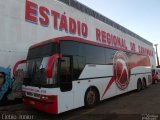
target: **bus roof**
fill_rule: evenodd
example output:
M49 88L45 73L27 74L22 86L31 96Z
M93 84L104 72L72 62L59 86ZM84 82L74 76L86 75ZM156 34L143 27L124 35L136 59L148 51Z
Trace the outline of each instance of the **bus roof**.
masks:
M73 41L82 43L89 44L97 46L111 49L120 50L132 53L139 54L141 53L131 51L127 49L120 48L111 46L104 44L93 41L92 41L85 39L77 37L69 36L62 36L64 37L59 37L47 40L33 45L28 49L33 49L37 47L45 45L51 43L55 42L59 43L61 41Z
M96 19L97 19L115 28L123 32L124 33L125 33L135 38L136 38L141 41L149 45L152 45L153 47L153 44L140 36L124 27L115 22L101 14L88 7L81 3L76 0L57 0L60 1L70 6L75 8L75 9L79 10L84 13L95 18Z

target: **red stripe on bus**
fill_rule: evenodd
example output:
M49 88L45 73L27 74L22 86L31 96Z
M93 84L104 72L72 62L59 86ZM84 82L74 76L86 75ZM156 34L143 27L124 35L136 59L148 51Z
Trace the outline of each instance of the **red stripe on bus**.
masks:
M115 80L114 76L113 76L106 87L106 88L102 96L102 99L106 93L109 89Z

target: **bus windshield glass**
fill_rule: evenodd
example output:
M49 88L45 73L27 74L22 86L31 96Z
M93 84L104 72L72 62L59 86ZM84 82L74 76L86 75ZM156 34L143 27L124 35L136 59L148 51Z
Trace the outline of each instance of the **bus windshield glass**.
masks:
M46 74L46 69L48 61L50 57L51 56L57 53L58 53L58 47L57 43L52 43L48 44L31 49L28 51L27 62L27 71L25 79L23 84L25 85L41 87L45 87L54 86L56 83L56 79L54 78L51 79L47 79ZM55 70L57 69L56 67ZM54 77L57 75L53 76ZM56 62L55 64L57 64Z
M32 60L33 59L46 57L51 56L54 54L58 53L58 43L50 43L48 44L47 44L33 48L29 49L28 53L27 60Z

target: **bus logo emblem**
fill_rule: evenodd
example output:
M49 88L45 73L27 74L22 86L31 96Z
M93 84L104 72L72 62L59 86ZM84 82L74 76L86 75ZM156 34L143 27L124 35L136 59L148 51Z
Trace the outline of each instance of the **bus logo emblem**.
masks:
M119 89L123 90L127 88L130 80L130 71L129 66L128 59L127 55L123 52L121 51L117 51L114 56L113 61L113 71L115 79L116 84Z

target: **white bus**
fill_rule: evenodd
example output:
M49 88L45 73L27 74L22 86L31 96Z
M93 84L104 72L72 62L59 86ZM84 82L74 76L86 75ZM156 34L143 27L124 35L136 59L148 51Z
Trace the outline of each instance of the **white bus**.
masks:
M138 91L145 88L151 84L151 66L150 60L148 56L108 47L108 46L87 40L75 37L71 37L67 36L53 39L40 43L34 45L30 47L27 58L27 64L28 68L27 77L24 81L23 88L23 100L25 105L41 110L51 113L56 114L70 110L76 108L83 106L91 107L95 105L100 101L132 90L138 89Z
M0 35L2 40L0 46L0 53L2 57L0 59L0 75L4 76L7 75L12 77L12 73L15 74L16 70L20 69L19 64L27 62L27 67L26 76L22 87L23 91L23 102L28 106L54 114L58 114L73 109L86 105L86 106L91 107L95 105L100 101L136 89L141 90L151 84L151 68L155 68L156 64L155 63L153 44L127 29L100 14L78 2L74 0L20 0L22 1L16 0L13 1L9 0L5 0L0 3L0 9L2 25L0 29ZM7 77L3 81L2 88L0 91L0 99L2 98L10 84L11 79ZM26 54L29 47L28 55ZM15 66L14 65L16 61L18 61ZM5 69L9 66L9 70Z

